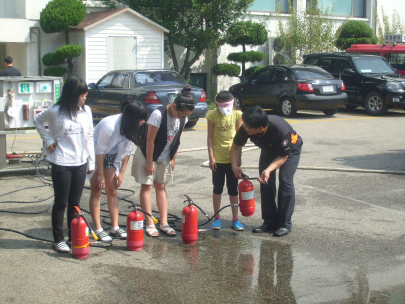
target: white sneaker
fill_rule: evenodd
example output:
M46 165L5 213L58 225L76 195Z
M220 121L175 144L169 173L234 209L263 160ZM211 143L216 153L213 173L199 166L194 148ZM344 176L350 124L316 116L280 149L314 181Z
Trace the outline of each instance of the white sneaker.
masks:
M127 237L127 233L122 229L118 228L120 229L118 229L114 232L110 232L110 236L116 237L125 238Z
M98 238L100 241L111 242L112 240L112 238L103 230L101 231L100 232L96 234Z
M55 251L62 253L69 253L70 251L70 249L66 242L62 241L64 242L55 243L52 245L54 246L52 246Z

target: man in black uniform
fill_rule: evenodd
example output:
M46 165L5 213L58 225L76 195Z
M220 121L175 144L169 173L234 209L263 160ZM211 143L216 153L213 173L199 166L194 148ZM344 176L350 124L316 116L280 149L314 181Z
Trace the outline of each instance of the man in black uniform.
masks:
M5 58L5 64L6 68L0 72L0 76L3 77L9 77L18 76L22 76L20 71L17 69L13 67L13 58L9 56Z
M295 192L293 178L299 162L303 142L301 138L285 120L275 115L267 115L260 107L256 106L244 112L242 118L244 124L238 131L234 138L230 154L233 172L238 179L242 178L241 173L243 171L240 167L242 146L244 146L249 138L257 146L261 149L259 164L262 218L265 222L259 227L252 230L256 233L267 232L272 232L274 236L280 237L288 234L291 229L291 218L294 210L295 202ZM276 204L276 170L279 169L279 177L278 204Z

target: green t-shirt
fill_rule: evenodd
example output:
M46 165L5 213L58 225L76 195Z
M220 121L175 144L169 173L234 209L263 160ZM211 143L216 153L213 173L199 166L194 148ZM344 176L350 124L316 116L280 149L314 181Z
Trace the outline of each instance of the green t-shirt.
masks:
M216 108L207 113L206 118L214 124L213 152L215 159L217 163L231 163L230 156L230 151L236 131L236 123L241 116L243 112L234 109L232 115L228 115L224 116L218 112Z

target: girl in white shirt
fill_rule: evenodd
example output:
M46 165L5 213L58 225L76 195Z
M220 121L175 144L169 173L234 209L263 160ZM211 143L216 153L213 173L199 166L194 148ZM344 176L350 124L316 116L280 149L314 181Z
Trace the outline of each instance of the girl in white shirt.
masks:
M181 94L170 104L159 108L152 112L147 122L148 131L146 140L137 150L134 156L131 173L134 177L137 183L141 183L140 198L141 208L147 212L152 213L152 186L154 187L156 196L156 202L159 210L160 218L160 230L167 235L172 236L176 235L175 230L168 225L168 202L165 188L165 184L172 180L172 171L174 170L177 151L180 144L180 137L189 116L194 111L194 98L187 94ZM155 237L159 236L159 233L150 217L145 218L146 227L145 231L148 236Z
M121 186L134 143L138 146L144 139L145 130L143 126L148 115L147 109L140 102L129 102L123 106L123 113L106 117L99 122L94 131L94 137L96 160L96 165L94 173L88 175L91 185L90 210L96 234L101 241L110 241L113 239L102 229L100 221L100 201L102 193L102 189L104 185L107 197L107 202L111 220L111 225L110 236L125 238L127 235L125 231L119 227L119 207L117 193L117 189Z
M69 234L69 241L71 236L70 225L74 217L75 209L74 207L79 205L85 181L86 175L94 170L93 120L91 111L89 107L84 105L88 91L87 84L79 78L72 76L64 84L61 97L56 104L37 115L34 122L36 128L44 142L43 154L46 155L46 159L52 163L51 173L54 191L54 203L52 211L52 224L54 240L53 247L55 251L65 253L71 250L64 240L63 227L63 218L66 207L68 207L67 215ZM48 123L48 130L44 127L46 122Z

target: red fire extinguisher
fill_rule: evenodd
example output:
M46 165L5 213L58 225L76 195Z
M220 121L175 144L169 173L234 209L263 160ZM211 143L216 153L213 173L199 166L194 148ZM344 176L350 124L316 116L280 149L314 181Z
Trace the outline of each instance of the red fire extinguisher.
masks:
M90 249L89 232L89 228L88 224L83 215L79 207L75 206L76 210L77 210L76 217L72 220L71 225L72 252L74 257L80 259L87 258Z
M25 120L29 120L29 105L23 105L23 119Z
M193 202L189 196L185 195L187 198L188 204L187 206L183 208L182 215L182 230L181 234L183 242L186 244L193 244L197 242L199 230L198 227L198 210L193 204Z
M253 215L255 211L255 205L254 190L252 182L248 181L249 177L246 174L242 173L243 180L240 182L238 187L239 193L239 203L240 211L243 216L248 217L253 216Z
M128 214L127 219L127 238L126 240L128 249L132 251L141 251L144 243L144 237L143 222L144 218L142 212L134 208L134 210Z

